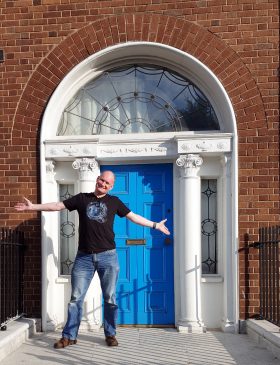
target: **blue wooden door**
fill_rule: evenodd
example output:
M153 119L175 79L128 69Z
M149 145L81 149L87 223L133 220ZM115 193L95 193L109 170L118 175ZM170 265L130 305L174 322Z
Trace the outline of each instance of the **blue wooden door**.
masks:
M171 236L166 236L159 231L137 225L124 218L116 217L114 226L116 237L115 236L120 265L120 273L117 290L117 297L119 308L119 324L168 325L174 325L174 286L173 263L173 190L172 186L173 178L173 169L172 164L160 164L156 165L140 165L102 166L102 170L112 170L116 176L115 186L110 193L117 196L134 212L154 221L158 222L164 218L168 219L166 224L171 232Z

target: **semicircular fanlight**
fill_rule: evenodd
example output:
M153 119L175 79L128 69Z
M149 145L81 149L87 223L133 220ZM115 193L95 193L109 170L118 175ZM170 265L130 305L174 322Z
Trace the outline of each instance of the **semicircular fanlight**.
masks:
M219 122L212 106L207 98L200 89L189 80L166 68L148 65L128 65L103 72L103 74L87 83L84 87L80 89L70 101L62 114L58 129L57 135L88 135L169 132L212 130L220 130Z

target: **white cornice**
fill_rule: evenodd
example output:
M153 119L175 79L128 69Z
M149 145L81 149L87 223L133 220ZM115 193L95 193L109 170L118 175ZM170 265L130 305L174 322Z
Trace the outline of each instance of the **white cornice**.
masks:
M69 139L62 137L45 141L45 156L47 159L64 160L71 160L78 157L94 157L100 160L107 160L113 157L120 158L136 159L139 157L166 157L173 158L180 154L190 153L219 154L232 151L232 135L229 133L204 133L186 132L181 134L167 133L156 134L158 133L126 135L121 135L91 136L87 136L81 139L75 138Z
M210 132L205 131L201 132L193 131L187 131L185 132L172 132L150 133L124 134L93 135L91 136L87 135L75 136L58 136L54 138L44 140L44 144L48 145L51 144L62 144L91 143L96 143L100 144L105 143L112 143L116 144L121 143L132 143L147 142L145 143L153 142L157 143L161 142L170 141L172 138L175 141L191 140L196 139L232 139L232 133L224 133L209 131Z

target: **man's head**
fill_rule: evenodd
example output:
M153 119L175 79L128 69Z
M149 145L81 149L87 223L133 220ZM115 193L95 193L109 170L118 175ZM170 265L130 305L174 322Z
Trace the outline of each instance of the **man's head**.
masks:
M115 176L113 172L111 171L103 171L100 176L97 177L95 190L95 194L98 196L102 196L108 193L113 187L115 179Z

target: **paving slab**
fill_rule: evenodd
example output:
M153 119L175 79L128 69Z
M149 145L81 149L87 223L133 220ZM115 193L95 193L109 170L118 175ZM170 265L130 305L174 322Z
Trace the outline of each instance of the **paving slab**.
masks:
M80 332L77 344L66 348L57 350L53 348L53 343L62 336L60 332L38 333L21 345L18 349L1 361L1 365L93 365L195 365L280 365L280 361L269 350L259 347L247 334L232 334L215 331L211 331L204 333L179 333L175 329L133 328L127 328L119 327L118 335L119 346L110 348L105 343L102 330L93 332Z

